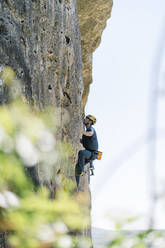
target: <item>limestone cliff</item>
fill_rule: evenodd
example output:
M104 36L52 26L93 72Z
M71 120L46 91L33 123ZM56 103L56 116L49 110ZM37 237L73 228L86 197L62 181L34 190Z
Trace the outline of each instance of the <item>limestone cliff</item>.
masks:
M77 144L79 135L81 118L81 101L83 89L81 53L80 36L76 5L76 0L68 1L53 1L43 0L39 1L31 0L4 0L0 2L0 65L9 65L14 68L18 78L24 83L23 90L28 99L41 109L47 105L64 108L68 111L72 120L67 131L62 126L62 132L68 134L75 145ZM71 131L74 130L74 135Z
M112 0L51 0L0 0L0 66L7 65L11 66L22 83L22 90L30 103L42 110L45 106L52 106L61 110L61 129L58 135L60 139L68 141L72 144L75 150L72 160L73 165L68 165L72 168L69 170L74 178L74 166L79 146L80 132L82 128L82 113L87 100L89 90L89 86L92 81L92 55L94 51L98 46L100 42L102 32L106 24L106 20L110 17L110 13L112 6ZM88 187L88 175L82 181L82 185L83 189L89 192ZM63 120L63 113L66 112L69 120L66 124ZM0 102L5 104L5 96L0 94Z
M37 106L41 109L45 106L49 105L63 109L68 113L70 120L68 124L61 123L61 138L69 140L75 148L75 155L79 145L79 134L82 126L81 122L82 114L81 109L83 109L87 100L89 90L89 86L92 81L92 54L99 44L101 39L101 34L109 17L112 6L112 0L78 0L78 10L76 0L53 0L55 1L42 0L38 1L34 0L2 0L0 3L0 66L4 65L8 65L14 68L18 78L21 79L23 91L31 103ZM80 36L80 29L81 31L81 39Z
M84 108L88 97L90 84L92 83L92 55L95 50L99 45L101 41L101 36L104 29L105 28L107 19L110 17L111 10L112 8L113 0L78 0L78 13L80 25L81 37L82 56L83 68L83 75L84 89L82 101L82 106L84 110Z

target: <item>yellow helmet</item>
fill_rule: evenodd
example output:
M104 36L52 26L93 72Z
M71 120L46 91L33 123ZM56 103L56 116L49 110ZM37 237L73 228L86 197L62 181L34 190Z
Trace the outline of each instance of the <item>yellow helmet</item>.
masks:
M95 116L89 115L87 115L86 118L90 119L93 123L94 125L96 123L96 119Z

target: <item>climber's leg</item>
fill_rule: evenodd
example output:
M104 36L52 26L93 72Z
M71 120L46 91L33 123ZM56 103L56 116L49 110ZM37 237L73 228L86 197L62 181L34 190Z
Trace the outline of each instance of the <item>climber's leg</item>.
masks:
M90 151L86 150L80 150L78 154L78 161L76 165L75 171L75 175L77 184L78 187L79 184L80 176L84 170L85 162L86 159L90 159L92 153Z

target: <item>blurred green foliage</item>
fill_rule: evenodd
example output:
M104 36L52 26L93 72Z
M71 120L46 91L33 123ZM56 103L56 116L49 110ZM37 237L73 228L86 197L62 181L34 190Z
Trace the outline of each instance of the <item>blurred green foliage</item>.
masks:
M88 247L90 241L81 237L81 230L87 227L89 223L89 213L85 203L82 198L75 191L75 184L62 174L58 172L62 165L62 161L66 162L73 149L70 145L56 139L56 132L59 127L59 116L52 109L46 110L41 113L29 106L19 91L16 98L7 105L0 106L0 232L9 232L8 241L13 248L44 248L55 247L57 248ZM0 76L4 83L10 85L16 82L13 70L9 67L4 67ZM39 177L40 185L36 188L31 177L26 173L32 168L36 169ZM45 182L51 182L55 185L53 189L57 193L50 200L50 189L45 186Z
M151 230L148 230L144 231L131 231L127 232L122 231L118 231L114 237L113 236L112 240L109 245L106 246L109 248L120 248L118 247L127 248L151 248L149 247L156 248L164 248L164 236L163 232L159 231Z
M135 222L135 220L140 218L134 217L128 217L130 218L125 218L125 220L115 222L116 231L114 231L111 240L107 246L107 248L120 248L118 247L125 248L164 248L164 241L165 243L164 235L163 231L149 229L147 230L125 231L125 225L126 227L128 223Z

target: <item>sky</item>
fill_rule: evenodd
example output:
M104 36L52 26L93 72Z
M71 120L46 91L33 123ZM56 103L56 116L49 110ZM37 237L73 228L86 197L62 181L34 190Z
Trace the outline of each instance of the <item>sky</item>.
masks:
M165 89L165 60L162 60L159 66L159 53L163 59L165 52L160 45L165 31L164 25L165 15L165 0L114 0L111 17L107 22L107 26L103 33L101 44L94 53L93 58L93 82L90 88L90 92L86 108L86 114L94 114L98 120L95 126L99 141L99 148L103 153L103 157L101 161L95 161L95 176L91 177L91 181L90 186L92 194L92 226L101 228L114 229L114 219L125 218L128 216L139 216L138 220L131 224L126 225L125 229L143 229L147 228L150 217L152 202L151 198L152 184L152 171L155 170L156 188L158 194L162 195L165 185L165 168L164 163L165 157L163 149L165 145L165 120L163 111L165 108L165 96L157 98L158 100L157 125L158 137L156 145L157 157L153 170L150 162L152 158L152 154L148 155L148 151L151 143L147 138L148 131L151 126L149 115L151 88L157 67L158 71L157 75L161 89ZM160 196L155 207L155 228L165 228L165 201Z

